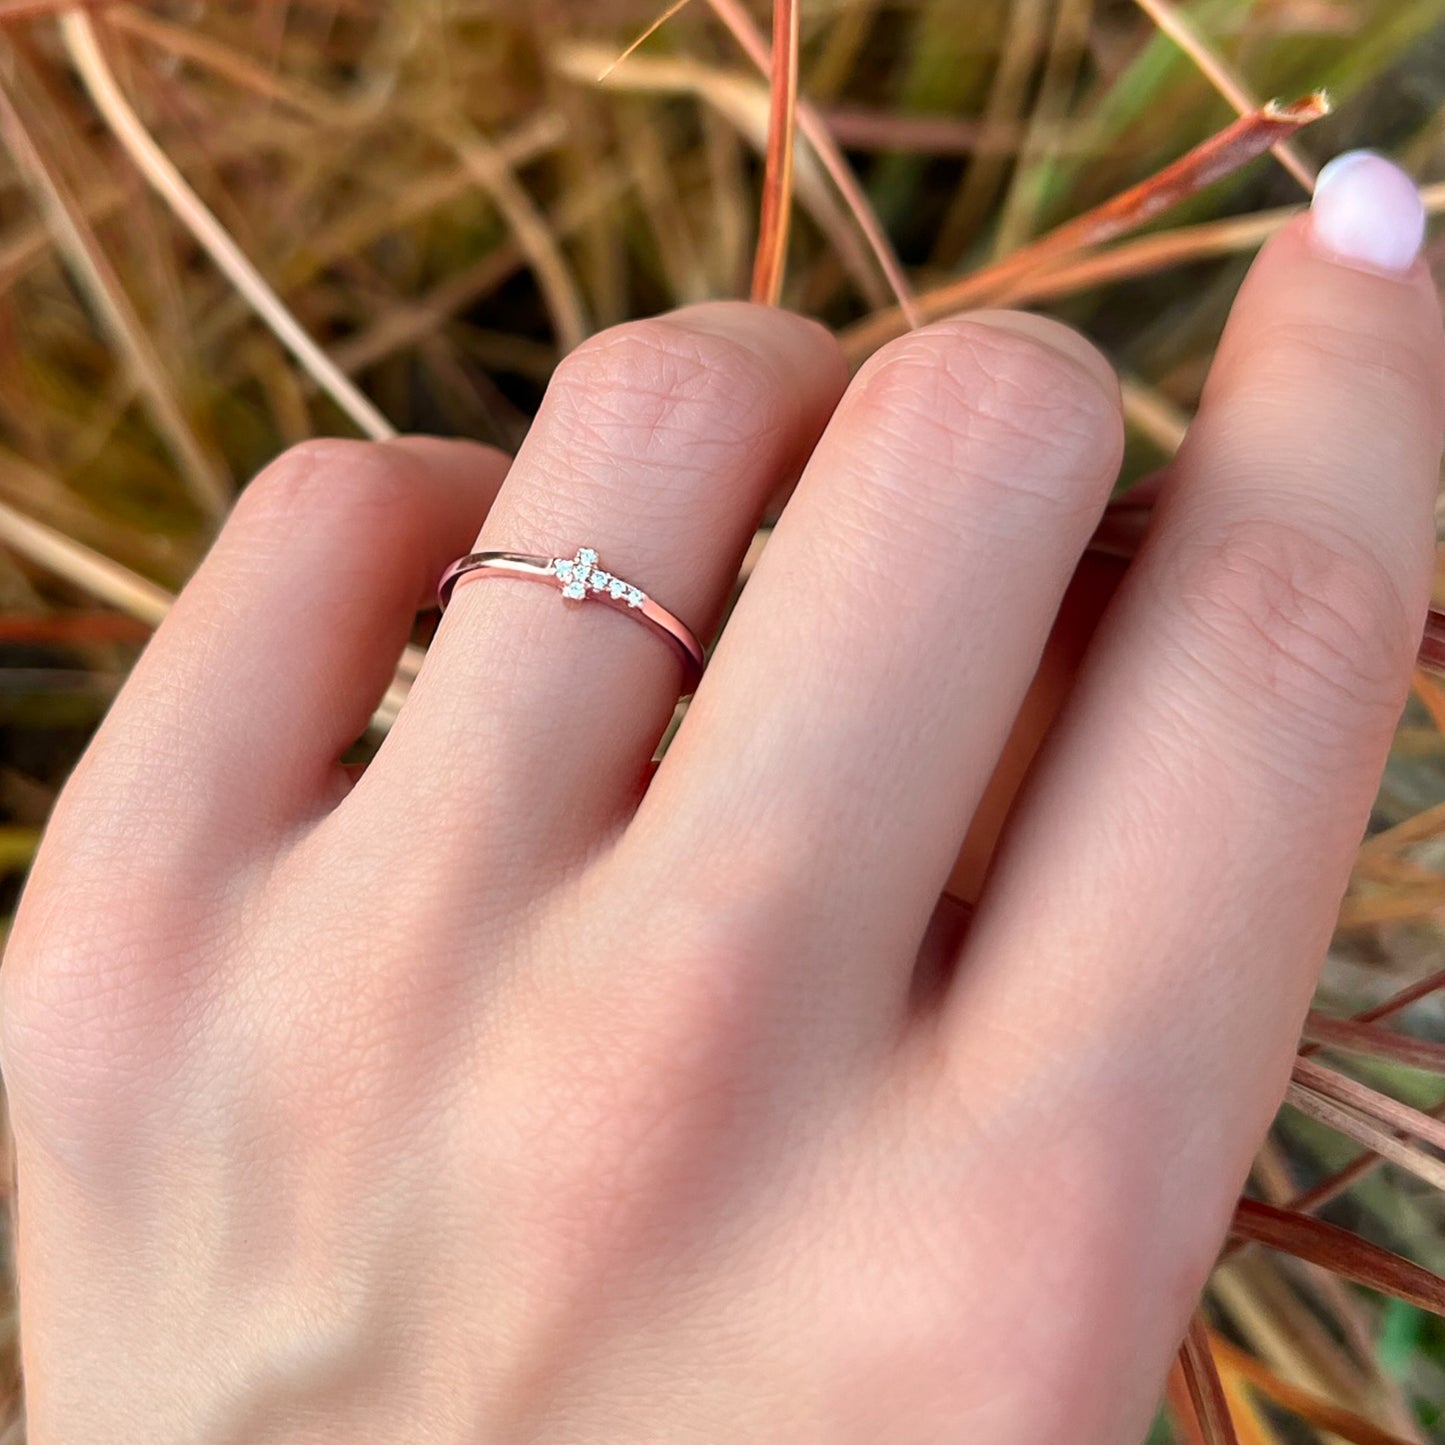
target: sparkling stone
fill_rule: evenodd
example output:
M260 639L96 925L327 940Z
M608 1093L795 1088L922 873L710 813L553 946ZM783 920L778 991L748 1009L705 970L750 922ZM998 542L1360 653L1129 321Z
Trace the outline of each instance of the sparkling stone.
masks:
M551 569L562 584L561 590L564 597L576 601L585 600L589 594L604 594L635 609L644 606L646 595L639 589L601 569L598 565L598 554L593 548L581 548L573 559L560 558L552 560Z

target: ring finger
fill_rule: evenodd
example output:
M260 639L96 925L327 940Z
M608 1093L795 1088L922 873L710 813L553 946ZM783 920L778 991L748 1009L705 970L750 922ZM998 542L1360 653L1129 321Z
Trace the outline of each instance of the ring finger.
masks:
M604 568L647 592L705 639L716 625L749 540L769 496L799 471L846 384L846 368L836 342L822 327L786 313L739 304L712 304L604 332L564 361L482 531L476 548L563 558L594 547ZM460 584L406 708L353 801L394 819L398 804L424 812L471 866L493 851L512 870L560 869L590 851L635 804L654 751L671 717L684 676L675 650L624 610L564 603L558 589L513 576Z

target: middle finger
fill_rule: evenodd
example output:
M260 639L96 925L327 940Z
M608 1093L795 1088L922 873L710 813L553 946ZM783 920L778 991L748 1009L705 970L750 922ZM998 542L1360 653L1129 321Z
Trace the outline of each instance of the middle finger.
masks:
M905 991L916 951L1039 660L1064 592L1103 510L1120 463L1123 429L1117 381L1102 357L1067 327L1037 317L991 312L930 327L888 347L865 367L831 421L720 643L713 664L633 826L636 848L650 850L660 879L722 880L716 909L772 904L771 930L804 957L825 957ZM867 1010L876 1019L877 992L864 988ZM877 967L883 953L899 962L892 972Z

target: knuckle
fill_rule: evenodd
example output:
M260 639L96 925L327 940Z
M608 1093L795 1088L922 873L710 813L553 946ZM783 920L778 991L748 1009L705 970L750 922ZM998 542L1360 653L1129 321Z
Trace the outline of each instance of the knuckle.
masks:
M853 404L866 429L881 443L990 487L1006 502L1072 511L1097 509L1113 480L1123 445L1123 422L1118 400L1063 350L1031 334L965 320L925 328L882 349L859 374Z
M1197 532L1178 543L1172 572L1177 603L1186 611L1209 665L1238 686L1264 690L1273 700L1300 709L1341 708L1394 716L1418 643L1418 625L1394 575L1368 547L1340 531L1262 518L1234 519Z
M260 473L244 491L236 507L235 522L240 527L283 536L299 528L315 526L333 529L350 523L396 525L411 515L415 492L413 475L407 459L377 443L340 439L320 439L297 444Z
M571 353L557 369L549 399L571 433L596 446L643 461L664 455L674 463L680 448L691 452L705 436L709 447L753 447L761 434L779 426L779 387L769 367L753 349L731 337L664 317L620 326L593 338Z
M26 909L32 926L18 919L15 942L0 973L0 1071L18 1115L48 1142L81 1149L113 1143L117 1124L158 1071L169 1066L177 1036L187 1028L188 991L180 986L190 945L170 923L169 935L118 913L104 917L69 898ZM43 937L43 950L29 941Z
M1304 320L1281 320L1253 340L1253 364L1261 374L1284 379L1303 378L1313 385L1321 375L1321 362L1326 363L1329 374L1346 379L1367 371L1386 387L1390 395L1415 414L1439 418L1441 372L1438 339L1433 333L1428 345L1412 338L1403 327L1386 332L1333 322L1323 315Z
M107 848L104 867L78 869L43 849L18 909L0 973L0 1071L18 1114L35 1123L41 1135L77 1143L88 1137L104 1147L121 1111L153 1096L153 1085L194 1048L217 980L205 965L238 927L230 880L203 880L137 848L131 858Z

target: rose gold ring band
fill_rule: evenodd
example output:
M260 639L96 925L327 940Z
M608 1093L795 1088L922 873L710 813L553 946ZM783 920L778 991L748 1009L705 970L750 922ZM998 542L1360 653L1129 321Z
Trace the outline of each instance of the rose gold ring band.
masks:
M438 589L438 604L444 612L457 585L463 581L491 577L518 577L548 583L557 588L568 603L601 602L632 615L670 643L683 661L686 675L684 694L692 693L701 677L706 659L698 638L682 621L640 589L602 569L596 550L584 546L570 559L497 551L480 552L461 558L446 569Z

